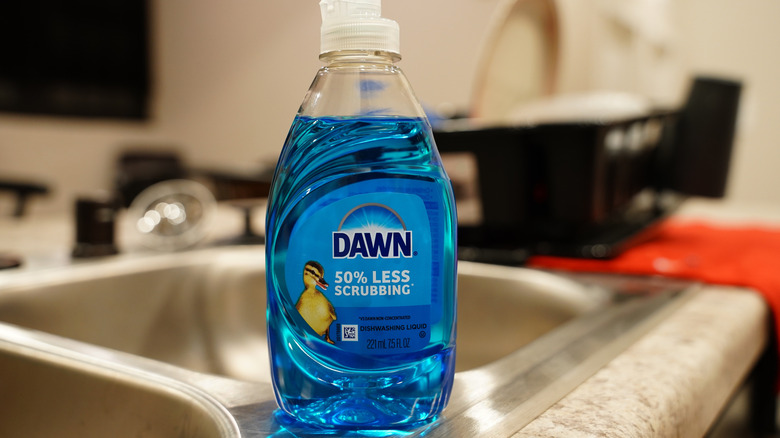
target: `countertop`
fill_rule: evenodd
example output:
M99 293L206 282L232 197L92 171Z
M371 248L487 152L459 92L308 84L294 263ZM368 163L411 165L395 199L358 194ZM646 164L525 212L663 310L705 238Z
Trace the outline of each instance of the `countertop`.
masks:
M767 343L767 326L768 308L759 294L743 289L707 284L672 314L613 360L513 436L521 437L697 437L705 434L753 367ZM27 263L20 269L38 269L68 263L73 240L72 222L67 218L51 216L28 221L3 220L0 229L0 253L21 255ZM773 207L696 200L687 202L677 217L732 223L780 223L780 209ZM229 209L218 223L224 224L214 238L240 234L242 217ZM118 241L127 237L120 231Z
M703 289L680 309L576 389L520 431L515 437L699 437L705 434L752 367L767 342L767 307L759 295L735 288L708 286Z
M700 437L706 434L750 372L768 341L768 307L759 294L746 289L705 284L692 299L581 385L513 436L528 438L555 437ZM679 219L726 224L780 224L780 209L773 206L701 200L689 200L675 217Z

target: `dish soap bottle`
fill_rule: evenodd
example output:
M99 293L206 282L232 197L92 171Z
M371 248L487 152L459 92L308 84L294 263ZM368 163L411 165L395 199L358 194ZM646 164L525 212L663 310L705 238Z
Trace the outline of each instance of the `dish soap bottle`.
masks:
M295 118L277 164L268 205L266 255L268 302L268 335L276 400L283 411L305 424L329 428L380 429L412 427L434 419L448 403L454 374L456 321L456 214L451 184L441 164L428 121L402 71L393 62L400 60L398 24L381 16L381 0L322 0L321 59L325 64L317 74Z

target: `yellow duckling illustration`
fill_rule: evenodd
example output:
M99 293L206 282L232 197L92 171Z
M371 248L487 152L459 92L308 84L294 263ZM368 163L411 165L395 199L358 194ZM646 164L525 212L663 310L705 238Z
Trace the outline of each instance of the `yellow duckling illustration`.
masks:
M303 280L305 287L296 304L296 308L303 318L318 335L325 336L325 341L333 345L334 343L329 336L329 328L332 322L337 319L335 310L333 306L324 294L317 289L317 285L324 290L329 286L324 279L324 270L321 264L315 261L310 261L306 263L303 272Z

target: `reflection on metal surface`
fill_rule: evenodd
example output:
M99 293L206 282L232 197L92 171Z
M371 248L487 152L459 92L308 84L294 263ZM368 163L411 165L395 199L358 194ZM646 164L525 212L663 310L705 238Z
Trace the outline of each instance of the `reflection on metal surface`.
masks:
M15 437L33 437L92 438L127 436L160 437L183 436L195 438L240 437L238 426L225 407L205 392L182 382L120 363L115 355L107 357L98 350L75 351L83 347L69 344L66 340L21 330L0 323L0 375L4 376L0 386L1 397L0 402L0 436Z
M52 403L75 399L89 400L107 384L117 392L117 409L135 413L133 418L160 427L185 427L184 436L237 436L230 426L232 420L245 436L299 436L309 434L277 420L270 382L265 329L265 284L263 247L243 246L141 257L124 256L108 261L79 264L68 268L0 277L0 335L0 372L21 383L31 379L45 383L47 373L76 373L79 384L48 393ZM459 334L456 382L451 402L442 419L423 430L408 432L410 436L509 436L609 361L681 301L677 292L689 285L644 285L638 280L603 279L586 277L574 279L546 272L463 262L459 265ZM174 414L170 419L175 425L162 424L146 406L164 406L197 422L197 426L179 425ZM90 403L73 405L71 418L90 416L96 405ZM116 427L125 417L109 417L107 427ZM52 421L67 429L77 427L58 417ZM42 367L20 367L12 364L31 362L47 364ZM635 298L625 299L617 291L630 288ZM0 408L0 424L5 423L6 411ZM207 400L213 400L218 409L212 411ZM202 429L213 435L191 432ZM22 383L13 391L22 391ZM40 375L30 374L40 368Z

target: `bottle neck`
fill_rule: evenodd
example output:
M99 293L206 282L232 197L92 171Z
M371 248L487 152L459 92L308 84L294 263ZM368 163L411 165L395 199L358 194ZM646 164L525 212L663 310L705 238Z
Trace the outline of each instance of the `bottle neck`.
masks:
M397 54L381 51L347 50L323 53L320 57L325 64L318 72L299 110L299 115L318 117L386 116L397 117L424 117L424 113L401 69L394 64L395 60L400 58Z
M350 66L351 65L380 65L393 66L395 62L399 61L401 58L400 54L382 51L345 50L341 51L337 51L327 52L320 55L320 60L324 62L328 67L332 67L340 65Z

